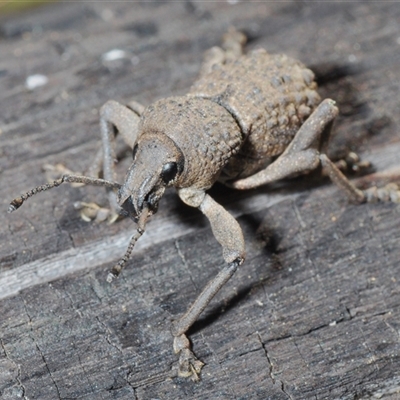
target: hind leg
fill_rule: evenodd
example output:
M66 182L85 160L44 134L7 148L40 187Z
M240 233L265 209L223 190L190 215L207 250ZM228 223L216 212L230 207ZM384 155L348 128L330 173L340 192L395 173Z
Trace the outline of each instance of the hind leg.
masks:
M246 36L242 33L231 27L228 32L223 35L222 40L222 47L215 46L211 48L204 53L203 61L200 72L200 77L209 73L212 71L214 65L221 65L225 64L228 60L233 60L244 54L244 46L247 40Z
M365 190L361 190L355 187L339 169L325 154L321 154L320 150L328 140L333 122L338 113L338 109L335 105L334 101L327 99L321 103L301 127L292 141L285 151L275 161L259 172L247 178L234 181L228 185L237 189L248 189L256 187L282 179L310 171L322 166L325 171L335 185L343 191L351 202L358 203L374 201L380 200L385 201L400 201L400 193L399 188L395 185L391 184L380 190L373 187Z

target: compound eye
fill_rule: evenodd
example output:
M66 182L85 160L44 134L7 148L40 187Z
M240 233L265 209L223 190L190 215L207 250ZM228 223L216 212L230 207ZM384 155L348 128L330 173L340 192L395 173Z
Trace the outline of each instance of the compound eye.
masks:
M132 152L132 157L134 161L135 159L135 158L138 148L138 144L135 144L135 145Z
M164 183L167 184L174 180L176 176L178 171L178 167L176 162L169 162L163 166L161 174L161 177Z

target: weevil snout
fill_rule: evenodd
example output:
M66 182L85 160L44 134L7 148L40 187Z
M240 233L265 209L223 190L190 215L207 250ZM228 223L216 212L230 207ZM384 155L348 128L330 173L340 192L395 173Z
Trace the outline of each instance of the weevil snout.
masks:
M183 169L184 163L184 157L180 150L170 138L160 133L153 133L149 134L143 134L133 149L133 161L127 173L124 183L118 193L118 202L124 213L134 219L139 217L144 207L148 208L151 214L154 214L157 210L159 202L164 193L166 187L176 184Z

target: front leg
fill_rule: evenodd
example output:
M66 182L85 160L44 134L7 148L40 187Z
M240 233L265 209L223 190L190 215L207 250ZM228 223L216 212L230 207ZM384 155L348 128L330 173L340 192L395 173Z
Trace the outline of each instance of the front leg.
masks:
M228 265L225 266L214 279L210 281L187 311L173 327L172 332L174 336L174 351L179 354L179 376L190 377L194 380L198 380L201 369L204 364L196 358L191 349L190 343L186 335L187 332L213 298L222 287L233 275L239 266L243 263L245 256L244 240L242 231L238 223L222 206L217 203L207 194L202 191L191 189L181 189L177 191L182 200L187 204L194 207L198 207L209 219L214 236L221 245L223 250L223 256Z
M115 101L111 100L103 105L100 110L100 125L102 142L102 146L98 151L85 172L86 176L94 178L101 178L101 171L105 180L115 182L115 165L116 161L115 146L116 135L119 134L123 140L132 150L135 145L138 137L138 127L140 116L145 107L136 102L132 101L125 106ZM115 191L107 189L111 211L101 207L94 203L77 202L76 207L81 210L81 217L87 221L91 220L102 221L108 218L109 222L114 222L119 216L118 212L119 208ZM64 175L82 175L79 173L73 173L61 164L55 166L47 165L44 166L48 180L50 183ZM80 185L75 182L74 185Z
M127 107L122 105L116 101L110 100L101 107L100 114L100 125L102 141L103 163L103 175L105 180L114 181L115 179L115 162L116 158L115 149L115 137L114 128L121 135L126 143L132 148L136 144L138 132L138 125L140 118L134 111ZM117 212L119 208L115 192L109 191L108 194L111 209L114 215L118 215Z

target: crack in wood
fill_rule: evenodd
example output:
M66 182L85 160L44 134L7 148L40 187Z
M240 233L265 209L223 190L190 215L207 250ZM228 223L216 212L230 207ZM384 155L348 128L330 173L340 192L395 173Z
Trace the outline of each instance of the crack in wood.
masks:
M26 389L22 382L21 377L21 368L20 364L19 364L10 357L3 341L1 337L0 340L0 345L3 350L5 355L7 359L15 365L17 370L17 375L15 378L22 392L18 394L18 398L19 396L25 400L30 400L25 396L26 390Z
M293 397L287 392L286 387L286 386L283 380L277 379L275 376L274 370L274 366L269 354L267 347L263 342L261 337L257 332L257 336L259 341L261 345L268 363L269 367L268 373L271 380L274 386L278 383L279 389L286 395L289 400L293 400Z
M104 337L106 341L109 345L117 350L120 354L124 354L121 348L114 344L110 338L111 333L112 333L108 326L103 322L100 320L99 316L96 316L95 318L100 326L104 329L105 332Z
M33 341L36 348L42 360L51 380L56 390L57 394L59 400L62 400L60 391L56 381L52 374L52 373L48 365L46 358L37 342L36 337L35 337L32 325L33 325L33 321L28 311L25 299L22 299L25 312L28 318L28 325L30 328L30 333L31 331L30 337Z

